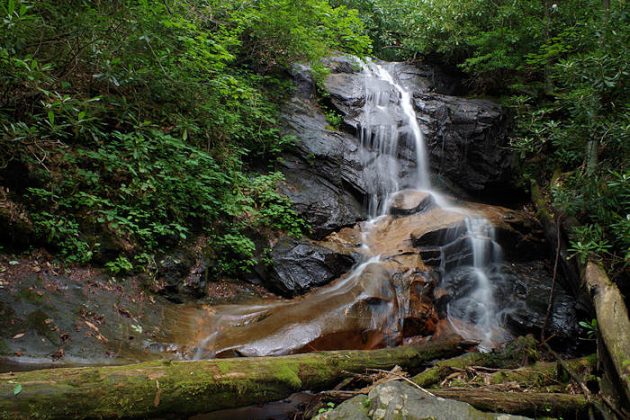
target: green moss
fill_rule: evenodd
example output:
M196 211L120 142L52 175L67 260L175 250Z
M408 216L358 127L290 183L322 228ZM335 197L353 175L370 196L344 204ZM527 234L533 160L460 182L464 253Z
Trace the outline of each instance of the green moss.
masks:
M233 364L229 362L224 362L216 359L215 364L219 370L221 374L226 374L230 372Z
M276 366L276 370L275 377L282 382L290 385L291 388L298 389L302 387L302 381L298 374L298 368L295 363L281 363Z
M413 381L417 384L422 387L427 387L437 383L442 379L441 371L444 370L440 367L433 367L427 369L413 378Z

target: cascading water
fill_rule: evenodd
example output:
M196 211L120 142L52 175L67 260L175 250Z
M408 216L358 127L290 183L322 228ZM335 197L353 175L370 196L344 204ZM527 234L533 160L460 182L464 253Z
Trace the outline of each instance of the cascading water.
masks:
M486 219L464 208L457 207L431 187L428 161L422 133L415 114L411 93L383 65L370 62L363 64L364 95L365 101L358 123L359 149L369 220L361 224L360 234L362 259L353 271L300 299L276 300L258 305L226 305L213 307L192 318L196 345L191 357L257 356L340 348L370 348L386 345L400 344L405 337L424 334L416 331L405 333L408 318L427 323L426 336L435 333L438 318L432 301L424 306L419 288L426 287L431 290L428 266L418 249L411 244L409 228L390 228L401 220L391 214L391 208L397 199L411 196L429 198L435 207L417 220L429 220L434 229L456 225L440 243L442 281L441 287L452 290L446 310L451 326L463 337L480 341L480 349L491 348L502 341L499 335L502 331L494 302L493 282L501 252L494 238L494 229ZM401 263L398 258L411 258ZM400 164L406 160L413 164Z
M362 67L365 78L365 101L359 134L361 145L364 152L364 162L367 169L363 174L368 188L368 213L372 219L387 213L389 200L393 193L412 186L418 189L430 190L429 166L422 133L417 122L410 93L395 82L394 78L383 66L369 62ZM401 176L398 161L399 144L402 136L412 136L416 155L416 172L410 181ZM367 152L377 152L375 158ZM396 112L397 106L401 112Z
M410 92L401 86L384 66L369 62L363 67L366 83L366 102L360 136L362 146L379 152L386 157L387 165L377 166L380 172L370 178L378 180L370 192L369 201L370 216L376 217L386 213L390 196L402 187L409 188L400 177L396 159L401 135L411 135L414 142L416 157L416 172L413 188L430 193L436 204L446 210L464 214L466 231L464 238L471 258L450 257L448 243L441 251L443 282L450 282L454 270L463 275L468 292L452 300L447 307L448 318L455 330L466 339L480 340L480 349L485 350L491 349L504 333L500 325L495 303L493 286L488 272L499 266L502 258L500 247L496 241L494 228L488 220L465 209L452 206L446 198L431 188L429 167L424 139L416 117ZM404 121L396 121L394 107L400 107ZM364 234L364 243L369 235L369 227ZM459 241L461 236L456 234L451 241ZM445 262L450 259L450 266Z

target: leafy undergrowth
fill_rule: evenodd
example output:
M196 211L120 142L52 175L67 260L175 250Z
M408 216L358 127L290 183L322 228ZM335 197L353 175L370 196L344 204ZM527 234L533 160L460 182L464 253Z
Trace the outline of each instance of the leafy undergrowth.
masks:
M271 169L278 156L294 140L281 134L278 121L278 104L291 88L284 74L293 61L314 62L335 48L363 54L369 50L369 39L362 35L362 24L355 12L342 7L333 8L324 0L279 0L222 2L217 0L88 2L76 0L70 2L4 0L0 2L0 225L9 233L2 238L6 246L45 246L66 263L104 263L114 273L127 272L150 264L156 253L172 248L193 236L203 235L208 238L207 253L213 257L215 273L234 275L251 268L254 262L254 238L279 231L298 236L309 229L293 210L288 199L275 191L282 176ZM252 163L271 172L252 171Z

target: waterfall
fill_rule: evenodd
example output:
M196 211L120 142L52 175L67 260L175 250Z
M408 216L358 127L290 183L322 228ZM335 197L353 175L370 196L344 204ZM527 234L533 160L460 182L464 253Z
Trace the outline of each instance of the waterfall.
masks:
M359 132L359 136L365 159L364 179L368 188L368 211L371 218L365 225L363 239L365 243L369 237L371 227L377 219L388 212L388 203L393 194L405 188L412 188L431 194L436 204L444 210L463 214L465 218L464 249L460 249L461 256L448 255L452 242L461 242L461 232L453 232L453 236L441 249L442 286L448 286L455 273L465 279L467 292L452 299L447 306L447 317L455 331L465 338L479 341L481 351L494 348L497 334L503 334L495 304L494 289L489 272L499 266L502 258L502 252L496 240L494 227L486 218L451 204L448 199L431 187L427 150L422 132L418 123L411 93L395 80L394 76L382 65L368 61L364 66L366 98ZM406 180L400 173L398 162L399 147L403 135L411 136L415 145L416 169L413 181Z
M415 284L430 285L431 280L420 263L421 251L409 244L409 232L388 228L399 219L391 214L393 202L409 193L425 197L429 211L440 210L433 216L452 220L455 227L446 231L445 237L431 244L432 252L439 250L440 257L441 288L451 291L449 300L443 305L444 315L455 331L465 338L479 341L481 350L490 349L504 342L494 297L494 291L501 254L492 224L481 215L455 204L431 186L427 150L414 108L411 92L382 64L368 62L363 64L364 102L357 124L358 150L369 219L360 225L360 232L352 232L350 246L356 246L354 234L360 234L362 260L352 270L326 286L313 291L304 299L278 300L252 305L219 305L202 314L203 323L192 325L196 339L194 358L274 355L323 348L338 348L343 340L364 348L399 344L403 338L405 317L409 316L411 292L398 294L396 280L407 276L409 288L416 277L424 277ZM415 258L396 278L391 268L396 263L396 251L407 246ZM380 239L388 240L384 232L393 232L394 250L381 246ZM440 221L434 221L436 232L440 230ZM432 312L431 317L437 322L438 315ZM416 294L430 299L428 290L426 295Z

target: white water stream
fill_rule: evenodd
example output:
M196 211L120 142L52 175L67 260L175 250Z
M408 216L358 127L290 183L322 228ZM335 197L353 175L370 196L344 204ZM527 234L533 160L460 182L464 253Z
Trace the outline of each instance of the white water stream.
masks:
M403 338L404 318L410 316L420 320L424 314L410 314L409 291L397 294L396 280L387 266L392 264L390 252L397 252L378 242L390 232L394 246L404 247L409 240L409 233L389 229L396 218L389 216L391 204L403 190L412 195L418 191L429 194L441 217L455 221L453 229L446 229L445 237L438 240L440 258L441 288L448 291L449 301L444 307L447 318L455 332L467 339L479 341L481 350L491 349L504 342L502 329L495 303L493 279L497 278L496 268L501 259L501 250L495 240L494 227L482 216L457 205L431 187L427 150L414 108L412 94L385 65L369 62L363 65L365 100L358 127L363 183L367 192L366 205L370 218L360 226L363 260L349 273L301 298L288 300L278 299L254 305L225 305L196 309L191 319L196 343L193 358L275 355L335 348L371 348L375 346L399 344ZM412 276L422 277L425 285L431 281L428 272L413 272Z
M367 152L377 152L376 163L365 161L364 177L368 186L368 210L371 218L364 226L363 241L366 245L373 226L389 211L389 203L392 195L401 190L411 188L429 193L436 204L444 210L465 215L465 240L471 256L458 258L454 265L446 266L448 245L442 248L442 265L443 283L449 283L453 269L463 274L468 292L450 301L447 306L448 318L453 328L464 338L479 341L481 351L495 347L496 335L501 333L499 315L496 310L493 285L489 276L489 267L496 267L501 261L501 250L495 238L495 229L488 220L463 208L452 205L449 200L431 187L427 150L422 132L417 120L411 92L403 87L383 65L368 61L363 67L366 96L359 137L367 159L375 159ZM416 172L412 177L401 175L398 158L400 144L409 136L414 141L416 160ZM451 241L456 241L461 237L454 231Z

